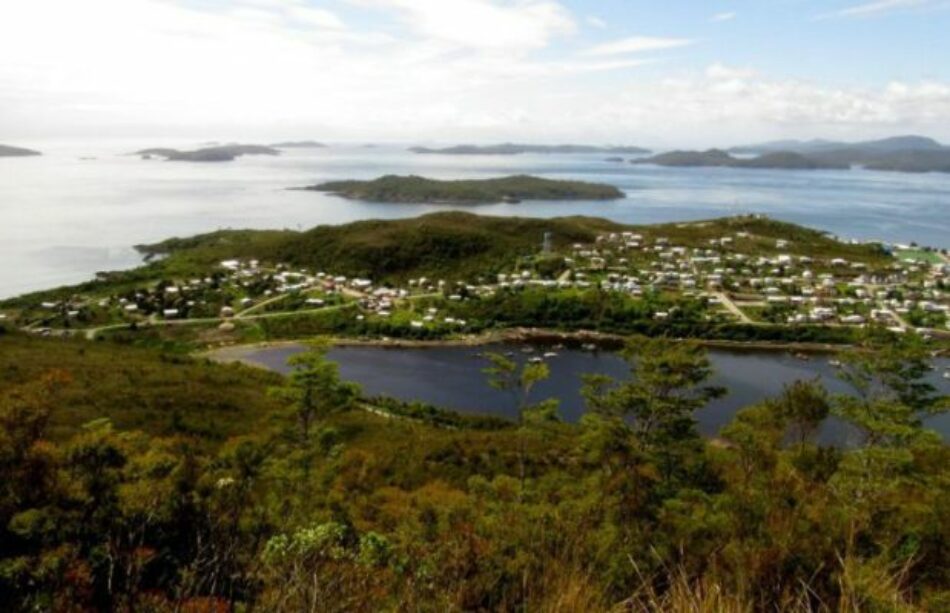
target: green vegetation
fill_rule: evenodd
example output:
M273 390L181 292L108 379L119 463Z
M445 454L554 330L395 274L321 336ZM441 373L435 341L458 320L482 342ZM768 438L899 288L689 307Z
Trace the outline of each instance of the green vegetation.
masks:
M146 159L156 156L164 158L168 161L213 162L222 162L231 161L243 155L279 155L280 151L274 148L260 145L244 145L235 144L209 147L188 151L184 151L168 148L153 148L137 151L136 154Z
M496 179L443 181L414 176L402 176L389 175L370 181L335 181L303 188L308 190L328 192L347 198L377 202L451 204L482 204L506 201L513 202L524 200L608 200L624 198L623 192L613 186L577 181L554 180L524 175L511 176Z
M950 447L920 425L920 415L946 412L949 402L921 382L928 349L911 336L898 342L874 337L843 359L842 377L859 393L850 398L831 396L811 381L791 385L781 396L743 410L714 442L698 437L695 415L721 391L709 385L710 367L704 352L692 344L632 339L625 353L633 377L620 382L597 376L586 381L587 414L577 426L557 421L554 401L522 406L520 423L482 422L393 401L360 403L320 350L300 357L290 378L105 344L44 340L8 335L0 337L0 598L7 610L518 611L941 611L950 603ZM543 364L520 368L498 355L486 376L520 398L546 374ZM815 441L816 426L830 413L859 432L853 447L832 448ZM210 428L172 427L174 414Z

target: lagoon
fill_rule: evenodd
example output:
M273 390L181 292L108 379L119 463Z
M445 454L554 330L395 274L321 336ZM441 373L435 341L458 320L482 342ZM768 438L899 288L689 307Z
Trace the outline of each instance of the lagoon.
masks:
M449 345L430 348L397 348L367 345L334 347L328 357L338 363L342 378L360 383L366 396L385 395L409 401L416 400L465 413L487 414L511 418L515 415L515 401L509 394L490 388L482 371L488 364L483 353L491 351L509 353L518 361L528 359L522 345L454 346ZM827 356L816 355L807 360L779 351L736 351L713 349L709 354L716 373L710 383L727 388L729 393L723 398L715 400L697 414L701 434L713 437L740 409L780 393L784 385L802 379L819 379L831 393L846 394L849 387L835 376L836 368L829 363ZM617 378L629 377L628 365L615 353L604 351L593 352L571 349L556 349L557 356L546 360L551 370L551 377L537 386L531 398L535 401L553 397L560 399L560 416L568 422L577 422L584 411L580 390L582 374L605 374ZM301 344L227 349L222 355L284 373L288 372L287 358L305 349ZM821 440L845 444L855 434L838 422L829 419L820 433ZM930 381L941 393L950 394L950 382L939 375L950 366L950 359L938 359ZM928 420L927 424L950 441L950 414Z

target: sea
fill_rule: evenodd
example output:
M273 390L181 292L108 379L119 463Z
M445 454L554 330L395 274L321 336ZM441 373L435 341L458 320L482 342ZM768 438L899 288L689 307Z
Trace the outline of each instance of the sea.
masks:
M626 198L611 202L529 202L461 207L483 215L547 217L589 214L631 224L698 220L738 214L757 213L827 231L848 239L875 240L950 248L950 174L908 174L864 171L803 171L714 168L667 168L606 161L606 154L479 156L422 155L409 152L406 145L332 144L324 149L288 149L280 156L246 156L227 163L197 163L144 160L130 152L153 146L199 147L205 143L126 141L47 143L39 146L44 156L0 159L0 298L87 280L98 271L132 268L142 262L133 245L228 228L302 228L374 218L405 218L454 207L431 205L389 204L348 201L327 194L287 189L335 179L370 179L387 174L415 174L439 179L484 178L518 174L609 183L625 191Z

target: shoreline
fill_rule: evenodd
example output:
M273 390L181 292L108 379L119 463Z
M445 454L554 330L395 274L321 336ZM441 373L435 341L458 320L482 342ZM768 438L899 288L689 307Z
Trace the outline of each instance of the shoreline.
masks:
M316 337L226 345L202 350L192 355L219 361L236 361L253 364L250 360L243 359L243 355L256 350L304 345L313 338L326 338L333 347L373 347L399 349L420 349L446 347L478 347L500 343L549 345L561 344L572 345L576 348L586 344L596 345L597 350L617 351L628 340L629 336L588 331L564 332L546 329L524 328L513 328L465 337L433 340L420 340L389 338ZM853 348L853 345L838 345L823 343L779 343L764 341L742 341L679 339L671 339L678 342L694 340L702 347L739 352L789 352L813 355L828 355Z

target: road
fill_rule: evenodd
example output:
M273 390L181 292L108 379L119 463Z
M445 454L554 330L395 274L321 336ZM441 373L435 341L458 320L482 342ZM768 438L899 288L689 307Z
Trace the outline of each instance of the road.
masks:
M713 295L718 298L723 306L740 320L743 324L754 324L753 320L746 315L724 292L717 292Z

